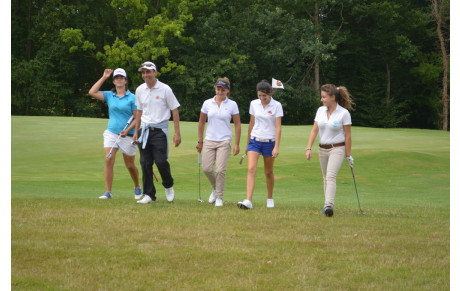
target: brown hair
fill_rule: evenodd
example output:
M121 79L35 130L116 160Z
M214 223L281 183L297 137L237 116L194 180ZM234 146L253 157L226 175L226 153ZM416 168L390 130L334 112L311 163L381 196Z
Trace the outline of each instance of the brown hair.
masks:
M332 84L326 84L321 86L321 91L325 92L329 95L334 96L337 103L341 106L349 110L354 110L353 105L355 104L352 99L351 96L346 87L342 86L338 86L338 87Z
M271 85L268 81L264 80L263 80L259 82L256 87L256 90L267 94L270 95L273 93L273 89Z
M229 91L227 95L227 97L229 97L231 92L231 85L230 81L228 77L221 77L223 78L218 78L216 82L216 83L220 81L222 81L228 84L230 88L228 89Z

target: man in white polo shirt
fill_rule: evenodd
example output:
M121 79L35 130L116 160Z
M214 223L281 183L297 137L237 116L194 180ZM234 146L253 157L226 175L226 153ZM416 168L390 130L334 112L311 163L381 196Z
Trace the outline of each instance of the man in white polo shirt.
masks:
M156 191L153 181L153 164L156 164L162 179L162 183L165 188L165 192L167 201L172 202L174 198L173 180L168 161L168 129L169 121L172 112L174 124L174 135L173 140L175 147L179 146L181 142L178 108L180 105L170 87L156 79L157 71L155 64L151 62L144 62L139 69L145 82L136 89L136 102L138 118L137 117L136 131L133 136L133 140L138 142L138 146L140 151L140 159L143 175L143 182L144 198L136 203L145 204L156 201Z

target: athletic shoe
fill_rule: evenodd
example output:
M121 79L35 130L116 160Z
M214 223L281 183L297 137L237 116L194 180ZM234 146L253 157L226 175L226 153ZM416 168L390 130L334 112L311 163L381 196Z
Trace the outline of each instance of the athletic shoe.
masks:
M216 201L216 195L215 197L216 191L217 190L213 190L209 197L209 198L208 202L212 204L213 203Z
M274 200L272 199L267 199L267 208L274 208Z
M330 206L326 206L321 212L321 214L323 214L328 217L332 217L334 213L333 210L334 209Z
M142 204L146 204L155 202L154 201L150 196L146 195L143 196L145 197L141 200L137 201L137 203Z
M221 207L223 206L223 202L221 198L217 198L215 201L215 206L217 207Z
M99 199L108 199L112 198L112 197L111 193L107 191L104 195L100 196Z
M237 205L240 209L252 209L252 202L246 199L242 202L238 202Z
M137 200L141 199L143 194L142 195L142 191L140 187L138 188L134 188L134 198Z
M166 198L168 202L172 202L174 199L175 194L174 191L173 187L169 187L171 188L165 188L165 190Z

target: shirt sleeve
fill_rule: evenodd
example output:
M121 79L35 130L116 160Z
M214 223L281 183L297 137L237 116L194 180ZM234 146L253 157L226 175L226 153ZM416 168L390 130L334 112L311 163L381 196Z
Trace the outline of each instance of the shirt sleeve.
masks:
M348 110L345 110L343 117L343 125L350 125L352 124L351 117L351 116Z
M250 115L255 115L254 109L253 106L253 100L250 104L250 106L249 111Z
M165 91L166 101L169 109L172 110L173 110L179 107L180 105L171 88L170 89L169 85Z
M205 103L204 101L201 109L201 112L204 114L208 114L207 101L206 99Z
M276 113L275 117L282 117L284 116L283 109L281 103L278 102L277 106Z
M236 102L233 102L234 106L233 107L232 115L237 115L239 114L239 110L238 106Z
M108 96L109 98L112 93L112 91L102 91L105 103L106 102L108 102Z

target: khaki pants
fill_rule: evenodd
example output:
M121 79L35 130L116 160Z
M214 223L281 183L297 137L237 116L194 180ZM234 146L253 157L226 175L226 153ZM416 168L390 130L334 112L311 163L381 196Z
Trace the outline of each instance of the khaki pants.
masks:
M324 206L329 206L333 207L336 193L336 178L341 166L345 156L345 146L341 146L328 149L319 148L319 156L323 177L324 190L325 198L325 202Z
M222 141L218 141L204 140L202 152L202 167L205 174L210 182L212 188L216 190L216 198L223 198L223 194L225 187L225 179L227 163L231 152L231 140ZM215 163L215 171L213 167Z

